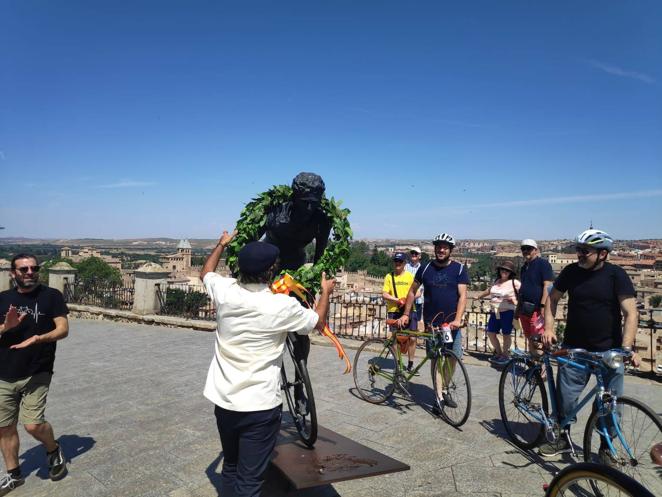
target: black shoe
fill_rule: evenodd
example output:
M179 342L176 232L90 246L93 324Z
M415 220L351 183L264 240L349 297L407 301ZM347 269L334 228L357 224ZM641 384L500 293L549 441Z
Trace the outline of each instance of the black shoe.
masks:
M442 394L442 398L446 407L451 408L453 409L458 407L457 403L452 399L451 395L447 392L443 392Z
M49 471L49 476L52 481L56 481L61 479L67 474L66 460L62 452L60 445L58 444L57 450L52 453L47 453L47 459Z
M419 374L418 372L414 373L414 369L413 366L409 366L409 364L406 368L406 372L409 374L412 374L413 372L413 376L419 376Z
M24 477L15 478L10 474L6 474L0 478L0 496L3 496L19 486L23 485L24 481Z
M570 445L568 441L565 437L561 436L556 442L549 442L542 444L539 448L538 452L540 456L547 457L551 457L559 454L572 452Z

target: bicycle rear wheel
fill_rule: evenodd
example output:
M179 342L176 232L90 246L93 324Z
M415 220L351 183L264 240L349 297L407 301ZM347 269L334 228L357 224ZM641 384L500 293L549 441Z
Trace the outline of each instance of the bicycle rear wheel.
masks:
M616 411L619 425L625 444L621 440L616 434L609 421L611 413L607 415L609 418L601 417L595 409L588 419L584 436L584 461L600 463L614 468L633 478L646 487L656 495L662 495L662 467L655 463L652 456L652 451L656 445L662 443L662 422L653 410L638 400L626 397L619 397L617 401ZM612 452L598 430L604 433L608 433L615 452Z
M578 463L566 467L554 477L547 490L545 497L565 497L574 496L588 497L592 496L599 497L654 497L654 495L639 483L630 477L610 467L591 463Z
M542 422L533 417L531 413L548 414L548 402L544 384L539 371L528 367L527 360L520 358L514 358L506 365L501 374L499 384L499 408L503 424L512 442L518 447L524 450L528 450L540 443L544 435L544 426Z
M307 447L313 447L317 439L318 429L315 402L312 388L306 365L304 360L296 360L288 337L286 344L288 353L284 353L281 371L281 387L284 392L288 409L301 439ZM294 389L299 389L305 405L298 404Z
M450 350L441 350L439 355L433 358L431 367L433 384L436 400L442 416L451 426L458 427L464 424L468 419L471 408L471 388L469 378L465 367L461 360Z
M388 345L386 340L374 338L364 342L358 350L354 359L353 372L354 383L359 394L364 400L376 404L383 402L394 393L394 381L399 371L397 356L393 348Z

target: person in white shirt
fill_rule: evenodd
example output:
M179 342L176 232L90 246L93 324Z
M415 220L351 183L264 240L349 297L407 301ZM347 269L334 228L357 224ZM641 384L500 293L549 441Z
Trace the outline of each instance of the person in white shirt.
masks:
M498 364L504 364L508 362L512 340L511 336L513 328L514 313L517 305L520 283L515 277L516 276L514 264L506 259L497 268L497 277L492 286L476 297L480 299L489 296L491 310L487 326L487 334L495 354L490 360ZM503 348L497 336L499 332L503 335Z
M264 242L252 242L243 247L238 254L239 275L237 279L219 276L215 271L223 251L237 233L224 231L218 243L204 264L200 276L216 308L217 326L214 356L211 362L203 395L215 404L215 415L224 455L221 476L221 496L259 496L264 479L263 475L268 466L280 427L282 404L280 382L280 371L285 340L288 332L308 335L313 329L322 330L329 307L329 298L335 285L335 280L322 275L321 294L315 310L305 308L295 299L282 294L273 294L270 289L280 250L274 245Z
M410 329L418 330L418 321L422 320L422 314L423 296L424 286L420 285L415 295L414 306L410 315ZM421 266L421 255L422 253L420 247L415 246L410 249L410 261L405 266L405 270L415 276L418 270ZM416 323L412 325L411 323L414 319L414 311L416 315Z

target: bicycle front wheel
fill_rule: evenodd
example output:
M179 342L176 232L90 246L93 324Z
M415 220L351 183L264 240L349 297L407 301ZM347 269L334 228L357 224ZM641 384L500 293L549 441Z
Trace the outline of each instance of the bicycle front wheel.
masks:
M448 350L442 350L437 357L433 358L431 367L433 384L436 400L442 416L446 422L455 427L463 425L468 419L471 408L471 388L469 378L465 367L461 360L452 352Z
M614 427L612 412L602 417L595 409L591 414L587 422L584 438L584 461L600 463L614 468L633 478L646 487L656 495L662 495L662 466L657 465L653 458L654 447L662 443L662 422L653 410L638 400L626 397L617 398L616 417L619 430L622 436L622 441ZM608 435L613 451L601 434Z
M311 384L305 361L295 359L291 351L283 355L283 365L281 369L281 383L285 396L288 408L298 433L305 445L312 448L316 442L318 429L315 402Z
M360 396L368 402L376 404L383 402L394 393L394 381L399 371L399 366L396 353L386 340L374 338L364 342L358 350L355 357L353 367L353 376L356 388Z
M528 450L536 446L542 439L544 435L544 425L541 418L546 417L548 410L548 403L543 381L539 371L528 367L526 360L519 358L515 358L508 363L501 373L499 384L499 407L501 418L507 433L514 444L524 450Z
M598 497L654 497L653 494L632 478L610 467L589 463L580 463L568 466L556 475L548 487L545 497L593 496Z

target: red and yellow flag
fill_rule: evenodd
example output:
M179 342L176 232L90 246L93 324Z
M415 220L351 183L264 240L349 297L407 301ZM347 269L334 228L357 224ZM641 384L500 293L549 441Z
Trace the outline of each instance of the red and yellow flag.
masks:
M311 307L306 297L310 294L302 285L293 278L289 274L285 273L284 276L277 280L270 286L273 293L280 293L288 295L292 292L310 307ZM337 337L328 326L326 323L321 333L324 336L333 344L337 351L340 359L344 359L345 363L345 369L344 374L351 372L351 364L343 347Z

